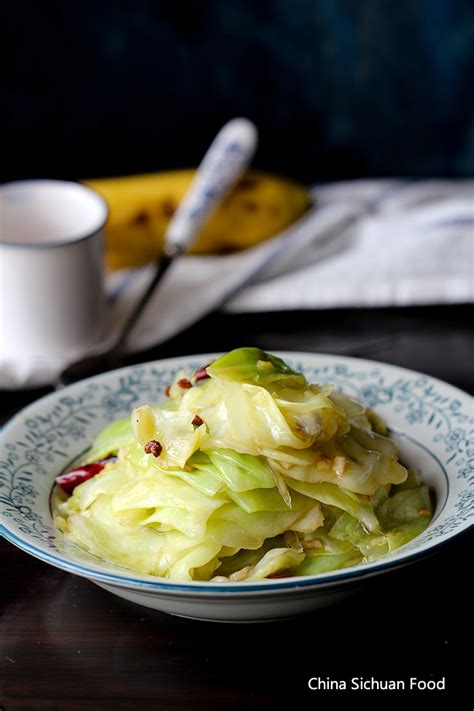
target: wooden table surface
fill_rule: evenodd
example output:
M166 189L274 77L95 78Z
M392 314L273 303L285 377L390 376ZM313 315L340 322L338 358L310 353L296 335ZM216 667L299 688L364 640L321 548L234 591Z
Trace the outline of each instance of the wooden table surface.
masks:
M119 711L127 709L197 709L278 708L349 709L362 700L365 708L420 708L472 709L467 697L468 675L466 643L472 636L467 607L472 598L465 570L472 557L472 538L465 534L420 563L375 579L351 599L320 612L288 621L250 625L229 625L196 622L168 616L125 602L85 580L54 569L0 540L0 711ZM307 350L359 356L396 364L437 376L472 393L474 387L472 364L473 340L471 327L472 307L451 307L280 313L224 316L216 313L161 348L141 356L140 360L254 344L269 349ZM446 692L309 692L307 680L315 676L349 680L358 676L394 679L446 677ZM1 394L1 412L3 420L46 391Z

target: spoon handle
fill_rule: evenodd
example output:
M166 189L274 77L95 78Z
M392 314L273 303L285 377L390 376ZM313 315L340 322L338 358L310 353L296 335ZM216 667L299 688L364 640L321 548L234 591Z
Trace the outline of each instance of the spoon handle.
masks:
M253 123L243 118L236 118L227 123L218 133L201 162L196 175L190 187L169 224L165 238L165 253L183 252L195 239L209 215L224 198L247 167L255 151L257 140L257 130Z
M211 212L224 198L247 167L255 151L257 140L257 131L253 123L242 117L230 121L220 130L206 153L188 190L170 222L166 231L163 255L156 264L154 276L126 321L112 348L113 351L120 350L156 288L175 257L182 253L193 243Z

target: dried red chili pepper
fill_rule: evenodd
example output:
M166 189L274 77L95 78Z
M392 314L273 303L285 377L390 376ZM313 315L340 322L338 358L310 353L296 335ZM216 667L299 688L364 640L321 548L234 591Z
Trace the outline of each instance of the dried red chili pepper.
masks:
M197 382L210 378L210 376L207 372L205 367L204 367L197 370L194 375L195 382Z
M67 494L72 494L76 486L77 486L98 474L109 463L116 460L116 457L108 457L106 459L84 465L55 477L55 483L61 487Z

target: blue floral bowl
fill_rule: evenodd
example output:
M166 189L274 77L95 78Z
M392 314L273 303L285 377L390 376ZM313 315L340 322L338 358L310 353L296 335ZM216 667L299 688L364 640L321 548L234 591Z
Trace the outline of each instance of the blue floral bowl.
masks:
M304 372L310 381L333 384L372 407L384 417L399 445L402 461L421 470L424 478L435 494L436 503L433 521L421 535L393 553L374 562L317 575L257 582L217 583L194 582L177 584L160 578L139 574L102 561L78 549L65 551L57 538L50 511L50 495L55 475L68 468L69 463L89 447L96 434L109 422L128 415L134 406L163 400L165 387L172 381L177 370L192 371L213 358L212 354L163 360L113 371L81 382L41 399L15 416L0 434L0 533L19 548L52 565L89 579L113 593L137 603L170 613L194 618L229 621L260 620L290 616L323 606L341 598L373 576L416 560L471 526L474 520L474 420L471 397L459 390L438 380L404 369L370 361L335 356L298 353L281 353L291 366Z

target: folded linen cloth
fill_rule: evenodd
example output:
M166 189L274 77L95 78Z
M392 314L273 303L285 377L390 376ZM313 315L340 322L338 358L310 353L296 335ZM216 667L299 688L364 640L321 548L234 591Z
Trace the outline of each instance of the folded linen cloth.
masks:
M127 347L129 351L139 351L168 339L217 307L233 312L322 308L471 302L474 298L474 181L430 181L374 180L347 182L313 187L312 192L315 206L295 224L272 239L243 252L222 256L184 256L171 267L130 337ZM108 330L95 352L105 350L151 277L152 267L113 273L107 279L109 306ZM0 353L0 388L31 387L49 382L69 363L85 354L79 351L67 360L59 357L38 361L22 360L21 354Z
M379 181L358 181L313 189L313 195L321 206L356 204L365 210L343 245L340 238L325 250L319 248L305 255L306 264L288 274L281 274L243 288L227 306L230 311L258 311L303 308L318 308L404 305L471 302L474 294L474 181L453 182L435 180L423 182L394 181L383 184Z

